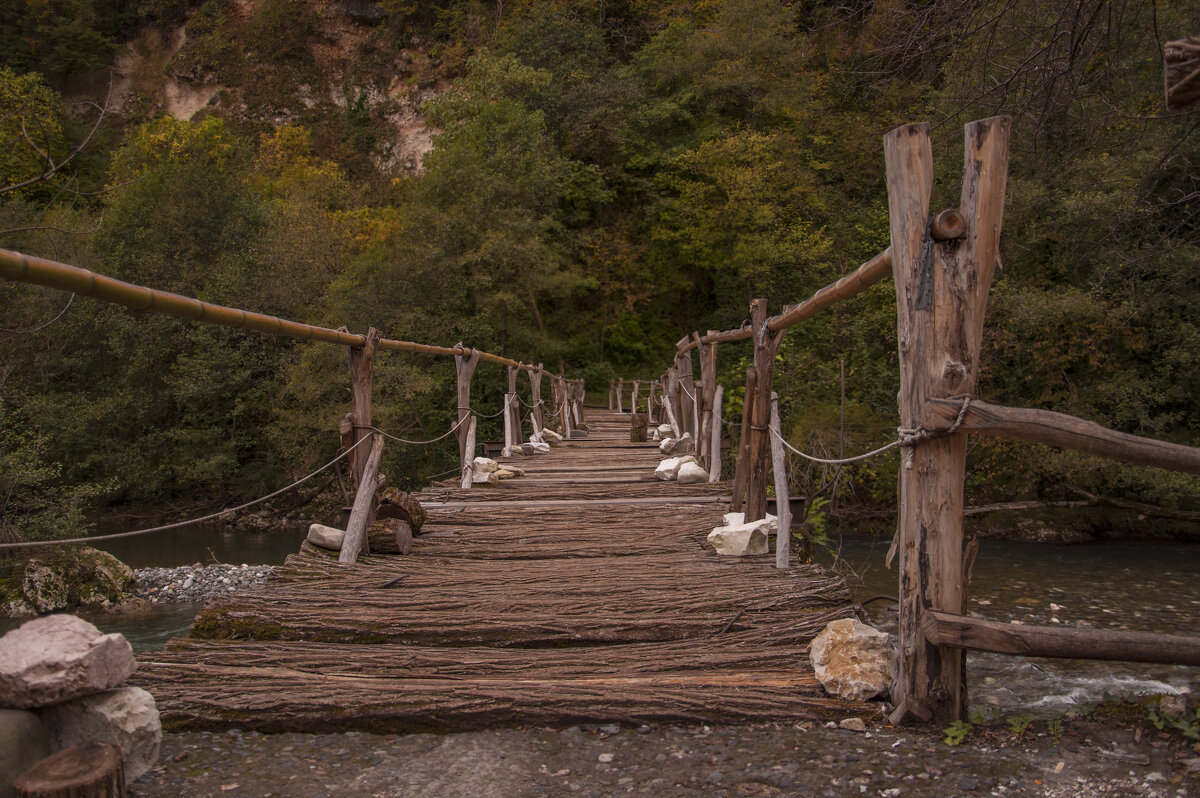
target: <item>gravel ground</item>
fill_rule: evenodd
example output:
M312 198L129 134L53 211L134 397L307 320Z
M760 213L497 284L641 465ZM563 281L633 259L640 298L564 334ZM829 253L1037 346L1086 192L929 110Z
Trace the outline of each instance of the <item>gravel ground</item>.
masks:
M145 568L136 570L132 592L137 596L155 604L178 602L208 603L241 589L263 583L274 570L273 566L216 564L205 566L197 564L172 568Z
M242 732L167 734L159 765L135 784L132 795L184 798L191 796L420 796L424 798L514 798L573 795L595 798L613 795L693 796L873 796L877 798L948 798L952 796L989 796L1193 798L1200 795L1200 753L1179 735L1156 731L1152 726L1100 716L1067 721L1060 730L1035 724L1019 739L1006 725L975 729L960 746L947 746L938 734L878 727L859 732L820 726L653 727L574 727L567 729L506 729L445 735L295 734L264 735Z

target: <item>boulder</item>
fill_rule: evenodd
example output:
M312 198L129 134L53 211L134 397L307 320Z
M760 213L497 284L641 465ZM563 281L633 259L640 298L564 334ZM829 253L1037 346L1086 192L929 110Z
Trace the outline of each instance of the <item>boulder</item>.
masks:
M694 461L681 464L676 473L676 479L679 484L686 484L707 483L709 479L709 473L697 462Z
M722 526L728 526L739 525L745 523L745 514L742 512L732 512L724 515L723 517Z
M660 452L664 454L673 454L677 443L677 438L668 437L662 439L659 446Z
M314 523L310 525L306 538L307 542L322 548L334 551L340 551L345 534L345 530L339 529L321 524Z
M895 651L889 635L854 619L839 619L830 623L810 644L810 657L816 676L829 694L851 701L863 701L887 693L896 675Z
M32 766L52 753L49 735L44 725L37 715L29 711L10 709L0 709L0 798L8 798L13 795L13 783L18 776Z
M19 563L9 581L7 590L0 591L0 595L14 615L46 614L79 606L107 609L128 597L128 590L133 578L133 570L108 553L84 546L76 546L42 552Z
M517 476L515 472L505 467L495 472L496 475L499 480L504 480L511 479Z
M544 442L533 441L531 435L531 442L522 445L522 449L526 449L526 454L546 454L550 452L550 445Z
M498 484L499 479L495 471L490 472L486 471L474 470L472 473L472 485L493 485Z
M473 470L479 472L485 472L489 473L499 470L500 466L498 462L492 459L484 457L475 457L473 463Z
M648 438L650 441L659 442L661 441L661 436L656 428L649 431Z
M522 443L519 447L519 451L524 455L532 455L536 454L535 444L531 443ZM513 452L518 451L518 448L514 448Z
M686 432L677 438L672 453L677 454L687 454L695 451L695 443L693 437L690 432Z
M656 429L660 438L676 437L673 427L669 424L666 423L658 425Z
M380 519L398 518L408 523L412 530L413 534L419 534L421 529L427 518L427 513L418 500L406 492L394 487L385 489L381 494L379 506L375 516Z
M129 642L120 634L103 634L92 624L72 615L53 615L29 621L0 638L0 706L24 709L36 708L117 687L135 671L136 663Z
M673 477L677 479L680 470L684 465L698 463L697 458L691 455L684 455L673 458L677 461L675 467Z
M92 742L112 743L120 747L123 754L126 785L130 784L150 769L157 761L162 737L160 718L154 699L147 691L137 687L125 687L79 698L42 709L38 713L49 734L52 748L57 750Z
M563 439L562 436L553 430L549 429L543 429L541 433L541 438L542 442L551 443L561 443Z
M729 556L742 556L764 554L769 552L767 529L769 522L766 518L757 522L733 526L717 527L706 537L718 554Z
M505 464L502 469L512 472L514 476L520 477L526 475L526 471L521 468L511 464Z
M673 479L681 458L668 458L661 461L655 472L655 477L664 481L669 481Z

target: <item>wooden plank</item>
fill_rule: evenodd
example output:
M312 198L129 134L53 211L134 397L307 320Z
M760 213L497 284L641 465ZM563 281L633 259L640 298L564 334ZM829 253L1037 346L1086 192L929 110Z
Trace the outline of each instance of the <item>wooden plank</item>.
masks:
M1112 630L1067 626L1040 626L1006 623L929 610L922 620L922 631L927 640L935 645L1024 656L1105 660L1188 665L1200 665L1200 637L1190 637L1126 630Z
M972 400L959 429L1003 438L1041 443L1126 462L1195 474L1200 474L1200 448L1137 436L1112 430L1095 423L1066 414L1047 410L1008 407ZM952 425L962 407L962 400L944 399L927 399L921 424L930 431L946 430Z
M616 505L659 505L718 503L729 503L728 496L695 496L691 497L669 496L654 496L652 497L593 499L594 500L554 499L509 499L492 502L473 502L451 501L439 502L422 500L422 505L430 509L472 509L484 512L493 512L497 506L522 507L574 507Z

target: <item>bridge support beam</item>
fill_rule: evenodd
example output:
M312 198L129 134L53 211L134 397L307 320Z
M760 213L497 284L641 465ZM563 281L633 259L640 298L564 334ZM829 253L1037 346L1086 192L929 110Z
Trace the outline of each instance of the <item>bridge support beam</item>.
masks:
M466 422L467 416L471 414L470 403L470 388L471 380L479 359L479 352L471 348L469 356L455 355L457 386L456 437L459 444L460 454L461 486L470 489L474 455L475 421ZM455 347L462 347L461 341Z

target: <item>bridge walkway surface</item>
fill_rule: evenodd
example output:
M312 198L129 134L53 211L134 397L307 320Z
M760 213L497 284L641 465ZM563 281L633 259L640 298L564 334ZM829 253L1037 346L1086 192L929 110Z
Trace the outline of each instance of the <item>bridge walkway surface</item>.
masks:
M855 707L826 695L812 674L806 647L828 621L853 615L844 580L812 564L775 569L773 555L739 558L718 556L704 539L728 509L728 484L679 485L653 478L660 456L655 443L629 443L629 415L590 409L588 438L567 440L545 455L509 458L526 476L471 490L433 486L418 495L430 516L409 555L371 554L348 566L314 554L292 554L265 585L201 611L188 636L141 656L134 682L153 693L168 729L242 728L264 731L450 731L523 724L748 722L843 717Z

